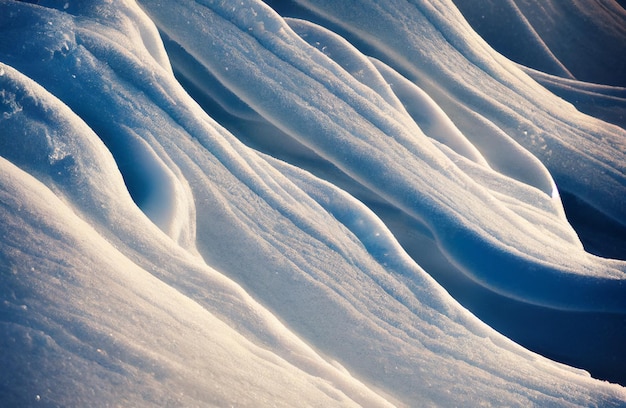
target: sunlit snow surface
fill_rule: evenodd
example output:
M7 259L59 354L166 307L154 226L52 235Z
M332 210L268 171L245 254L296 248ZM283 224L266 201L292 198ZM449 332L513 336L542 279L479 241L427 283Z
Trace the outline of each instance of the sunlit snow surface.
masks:
M529 18L533 2L511 2L483 13L485 21L511 20L510 29L500 40L498 55L471 27L451 1L184 1L39 1L35 4L0 0L0 326L0 406L626 406L626 363L626 139L623 82L603 61L626 47L626 12L613 1L586 2L579 10L541 1L546 18ZM594 26L595 37L572 43L576 53L562 44L568 40L545 24L564 21L570 33ZM514 51L517 31L530 51L522 59ZM613 59L617 71L624 73L624 53ZM476 13L467 17L476 26Z

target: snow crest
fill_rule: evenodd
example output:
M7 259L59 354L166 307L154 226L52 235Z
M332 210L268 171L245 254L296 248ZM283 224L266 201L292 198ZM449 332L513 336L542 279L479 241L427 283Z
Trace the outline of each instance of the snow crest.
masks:
M452 1L344 1L130 1L57 2L44 0L33 4L15 1L0 2L0 177L1 364L0 401L3 405L256 406L503 406L623 406L626 402L623 373L626 305L626 132L619 116L624 90L610 73L569 53L546 21L514 1L485 15L490 22L506 16L535 50L519 59L506 37L491 45L476 33L498 26L478 26L475 10L458 10ZM595 6L573 10L549 3L551 12L575 31L610 15L615 23L601 33L622 42L623 11ZM583 113L558 96L575 99Z

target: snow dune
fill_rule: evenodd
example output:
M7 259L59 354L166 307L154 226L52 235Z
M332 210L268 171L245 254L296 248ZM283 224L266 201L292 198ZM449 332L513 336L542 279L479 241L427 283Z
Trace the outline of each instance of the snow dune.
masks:
M626 403L626 389L602 380L623 381L626 301L626 262L587 253L564 212L559 192L579 200L587 215L598 214L607 225L585 231L590 238L612 235L616 254L625 243L619 232L626 224L625 130L579 112L531 79L582 88L573 75L563 79L507 60L482 41L451 2L360 2L160 1L0 2L0 156L2 313L0 401L8 405L259 406L452 406L456 405L565 406L620 406ZM551 361L513 342L593 373ZM613 92L610 82L595 89Z

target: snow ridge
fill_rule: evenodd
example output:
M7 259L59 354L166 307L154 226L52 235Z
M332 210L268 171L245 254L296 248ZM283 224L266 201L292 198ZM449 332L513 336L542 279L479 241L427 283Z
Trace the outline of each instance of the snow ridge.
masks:
M626 388L596 378L623 383L626 298L626 262L589 254L564 212L560 194L578 199L607 222L588 234L607 235L626 225L625 129L583 114L535 82L534 78L566 92L592 91L619 98L621 88L580 83L568 68L548 74L507 61L476 34L451 1L355 1L239 2L126 0L83 2L43 0L36 3L1 1L0 7L0 149L1 317L0 401L3 405L256 406L441 406L469 405L550 406L621 406L626 404ZM539 47L552 47L539 28L533 25ZM564 365L530 351L514 341L569 363ZM618 232L612 239L618 249L624 242Z

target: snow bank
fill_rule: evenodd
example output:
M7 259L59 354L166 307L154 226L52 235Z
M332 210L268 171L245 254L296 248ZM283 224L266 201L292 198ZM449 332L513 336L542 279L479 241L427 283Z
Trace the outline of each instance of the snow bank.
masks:
M515 344L470 314L446 290L480 310L490 301L515 313L509 324L522 336L530 331L515 319L548 317L557 327L539 338L546 345L573 327L578 336L564 349L570 361L596 347L587 368L615 376L625 333L618 325L598 338L581 332L587 317L606 329L625 315L624 262L589 255L566 220L552 176L617 222L624 221L619 145L625 132L577 113L480 41L449 2L438 7L360 4L358 14L347 2L325 12L323 2L306 6L354 34L342 37L312 22L283 18L261 1L224 3L181 1L166 4L145 0L140 7L131 1L27 4L13 1L0 4L0 74L1 226L3 347L2 364L13 376L2 376L0 399L8 404L107 405L324 405L542 405L619 406L626 401L624 388L591 378L586 372L550 361ZM512 128L523 121L554 152L540 157ZM597 138L588 151L555 148L593 130ZM366 33L359 25L373 18L381 22ZM420 39L406 49L397 35ZM374 60L353 46L367 43ZM567 123L559 138L546 132ZM167 53L151 21L155 22L166 40ZM492 95L477 90L498 83ZM207 111L186 93L173 72ZM568 160L581 167L564 172ZM599 176L593 190L585 178ZM461 66L470 73L461 84ZM439 283L464 282L445 289Z

